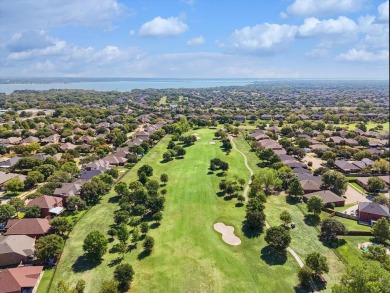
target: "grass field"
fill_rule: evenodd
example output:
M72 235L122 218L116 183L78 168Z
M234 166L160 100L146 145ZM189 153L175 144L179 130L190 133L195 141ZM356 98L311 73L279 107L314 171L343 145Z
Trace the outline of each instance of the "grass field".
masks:
M167 103L167 96L163 96L163 98L162 96L159 102L159 105L166 105Z
M329 264L330 272L324 276L328 284L327 289L330 291L331 286L339 281L340 278L345 269L345 267L333 252L333 251L325 246L319 241L318 236L319 234L316 228L305 223L303 214L296 205L287 203L285 195L280 195L278 196L269 196L267 200L265 212L267 217L267 220L271 226L277 226L282 223L278 216L285 210L291 214L293 222L297 225L295 228L290 230L292 239L290 246L294 249L303 260L309 253L318 252L322 255L326 256Z
M344 258L351 264L361 259L362 255L363 255L362 250L358 249L358 244L363 243L369 241L373 237L369 236L344 236L339 238L346 240L346 242L347 243L342 246L338 247L337 249Z
M292 292L296 291L298 265L290 255L282 262L277 262L264 251L265 243L262 236L250 239L245 237L241 229L245 213L245 207L235 207L235 200L227 200L216 195L221 178L214 174L208 174L209 160L217 156L230 164L229 177L237 176L248 179L249 173L245 167L242 156L234 150L227 156L221 151L219 141L214 145L208 144L213 138L214 131L206 129L195 130L201 138L194 145L188 148L184 159L161 163L162 153L165 152L169 137L165 138L130 171L121 179L127 183L136 179L136 171L143 164L152 165L156 180L162 172L169 175L165 207L161 226L148 232L155 240L155 248L151 255L145 258L139 258L143 243L139 243L137 248L126 254L125 259L121 262L133 264L135 276L130 292ZM103 198L102 203L94 207L83 217L77 223L67 242L54 279L54 285L61 280L74 284L81 278L87 281L86 292L95 292L102 280L111 278L115 264L119 263L117 254L107 253L99 266L92 267L83 259L82 244L86 234L94 229L106 232L113 221L113 213L117 208L117 204L110 199L115 195L111 192ZM243 244L233 247L223 242L220 234L213 230L213 224L219 221L234 226L236 235L241 238ZM39 287L39 292L45 292L44 288ZM239 141L237 146L247 142ZM50 292L55 292L53 285ZM109 248L113 247L114 241Z

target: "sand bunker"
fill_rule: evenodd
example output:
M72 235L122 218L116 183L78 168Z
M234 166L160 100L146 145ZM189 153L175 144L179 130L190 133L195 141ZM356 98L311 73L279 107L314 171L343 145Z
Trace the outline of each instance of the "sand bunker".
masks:
M209 142L209 144L213 145L217 144L213 141Z
M214 226L213 226L216 231L222 234L222 238L224 242L228 243L228 244L236 246L241 244L241 240L235 235L234 234L234 227L230 226L227 226L223 223L219 223L221 222L214 224Z

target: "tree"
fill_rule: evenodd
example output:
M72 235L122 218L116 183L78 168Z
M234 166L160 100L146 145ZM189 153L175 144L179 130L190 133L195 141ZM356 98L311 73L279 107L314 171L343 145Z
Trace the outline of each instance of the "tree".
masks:
M377 238L380 242L384 242L389 239L390 239L390 225L386 218L382 217L383 218L378 219L376 223L373 225L372 229L372 233L375 238Z
M325 161L330 160L328 159L332 159L334 161L336 158L336 154L332 151L325 151L322 155L321 159Z
M11 179L4 184L4 188L12 193L16 193L23 190L24 189L24 185L23 181L18 178L14 178L12 179Z
M305 266L301 268L298 273L298 278L300 282L301 285L305 287L309 287L312 280L313 273L312 269L307 266Z
M304 193L304 191L301 185L301 184L296 176L294 176L292 180L290 182L288 190L289 195L292 195L298 197L302 196Z
M3 223L7 221L15 215L16 211L15 207L9 204L2 204L4 205L0 205L0 223Z
M345 234L346 230L345 225L342 223L332 218L327 218L322 222L321 227L321 233L320 235L322 240L330 244L337 242L337 235L341 235Z
M29 171L25 181L25 183L28 187L32 187L36 185L37 183L41 183L44 182L45 178L43 174L41 172L37 171Z
M152 215L152 219L157 223L161 222L161 221L163 217L162 213L159 211L157 212Z
M163 184L164 184L165 186L168 181L168 175L164 173L162 175L161 173L160 179Z
M259 174L254 177L258 179L261 185L264 186L266 192L269 192L271 189L282 186L282 181L279 179L277 171L273 169L269 168L264 168Z
M385 263L390 261L390 256L388 255L387 254L387 250L385 246L381 245L370 245L367 247L367 251L365 251L363 252L363 256L368 259L380 262L381 264L385 264Z
M147 165L142 165L144 166L141 166L137 172L138 176L142 173L145 173L148 177L153 176L153 168L151 166Z
M313 252L308 255L305 260L306 265L314 271L315 275L319 276L323 274L323 273L327 273L329 272L329 268L326 257L321 255L317 252Z
M121 182L117 183L114 187L115 192L120 196L126 195L125 194L129 191L127 186L125 182Z
M373 201L382 205L389 206L390 206L390 202L389 200L385 195L381 194L382 195L378 195L374 197Z
M146 236L143 244L144 250L146 253L150 254L152 252L154 245L154 241L153 237L149 236Z
M76 177L80 175L80 170L75 162L71 161L65 163L61 166L61 170L66 172L70 174L71 174L72 177Z
M16 213L17 212L22 208L25 207L25 201L18 197L14 197L9 200L8 204L12 206L16 209Z
M291 214L287 211L283 211L280 215L279 219L283 221L283 225L286 226L292 222L292 218Z
M142 222L140 226L141 232L141 233L146 234L148 232L149 228L149 227L148 223L144 222Z
M132 233L132 242L135 243L139 240L140 236L140 233L138 228L135 228Z
M67 200L67 207L70 208L76 209L77 208L78 210L82 210L86 208L86 202L83 200L78 196L69 196Z
M107 252L108 242L108 241L104 235L99 231L96 230L89 233L84 240L83 247L83 249L87 256L91 261L97 261L101 259L103 255Z
M309 212L313 212L313 214L317 216L320 215L323 205L323 200L320 196L316 195L313 195L308 199L307 204L308 210Z
M64 217L57 217L53 219L50 224L56 234L63 235L67 232L69 232L72 230L73 226L71 222L68 218Z
M332 287L332 293L343 293L347 292L356 293L364 293L389 292L390 284L390 272L383 268L380 263L373 261L357 261L347 267L347 272L342 276L340 284L338 284Z
M128 211L124 210L119 210L115 212L114 217L115 223L119 225L123 223L123 224L127 224L129 222L130 216Z
M324 187L329 189L335 193L340 196L344 194L346 190L348 185L348 181L344 174L339 173L341 172L333 171L326 171L322 176L322 182Z
M381 159L374 162L371 167L378 172L384 174L388 173L390 170L390 163L384 159Z
M265 240L269 245L271 248L275 250L280 252L285 250L289 245L291 241L291 237L288 230L283 227L277 226L273 227L270 227L266 232Z
M63 249L64 245L64 241L60 236L54 234L50 235L44 236L38 239L35 244L35 256L43 262L47 262L51 259L56 259L61 253Z
M44 175L45 179L45 180L55 172L57 168L54 165L50 164L45 164L38 166L36 169L36 171L38 171Z
M90 205L93 205L97 204L100 200L101 196L106 192L104 182L103 182L99 180L93 180L87 182L82 185L80 193L80 197Z
M84 280L80 279L81 280L78 280L75 287L75 291L78 293L83 293L85 289L86 283Z
M26 208L24 212L25 212L25 218L37 218L41 216L41 208L39 206L35 205L34 206L28 207Z
M117 236L119 241L123 243L126 243L128 241L130 234L126 224L122 223L118 226L117 232Z
M115 268L114 273L114 279L119 282L119 287L123 290L127 290L133 279L134 275L134 271L131 265L129 264L120 264Z
M100 290L99 293L119 293L118 288L119 285L117 281L113 279L111 280L106 280L102 282L100 286Z
M148 175L147 177L146 173L142 172L138 174L138 181L142 183L142 184L146 184L146 183L148 180Z
M157 193L158 190L160 186L159 185L158 181L154 180L149 180L145 185L145 187L149 193Z
M246 207L245 225L251 230L260 231L262 230L264 225L265 225L265 221L266 217L264 211L263 213L264 207L264 205L262 201L259 197L254 197L249 200Z
M367 183L368 189L371 192L377 193L378 191L383 190L386 186L386 184L384 180L378 177L373 177L369 178Z
M117 169L109 169L104 173L106 173L115 179L117 179L119 177L119 173Z
M164 161L168 161L167 162L171 160L172 159L172 155L171 152L168 151L163 153L163 157Z

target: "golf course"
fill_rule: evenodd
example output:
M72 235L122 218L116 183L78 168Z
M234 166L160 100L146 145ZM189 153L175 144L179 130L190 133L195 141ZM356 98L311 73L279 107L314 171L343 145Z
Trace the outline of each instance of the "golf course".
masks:
M153 178L158 179L162 173L166 173L168 177L166 200L162 223L158 228L150 229L149 233L155 240L155 248L150 256L142 257L142 242L136 248L132 247L122 261L116 253L107 253L99 266L90 266L83 256L82 244L86 234L93 230L99 230L106 233L113 221L113 212L118 209L114 191L103 197L102 202L92 208L75 226L67 241L51 285L48 292L55 292L56 284L61 280L74 285L80 278L87 281L86 292L95 292L102 280L111 279L116 264L129 262L135 270L135 276L129 292L287 292L296 291L298 265L289 253L285 260L276 260L263 249L267 245L262 236L251 238L246 237L241 229L245 214L245 206L236 206L237 200L217 196L218 185L222 178L208 170L210 159L217 157L229 163L228 179L233 179L235 175L248 181L250 176L241 154L234 150L228 155L221 150L221 142L213 140L215 130L199 129L188 134L197 134L198 140L194 145L186 148L187 153L183 159L178 159L168 162L162 162L162 156L171 137L166 136L133 168L126 173L120 180L127 183L136 180L138 168L146 163L154 168ZM234 233L242 241L240 245L232 246L223 241L220 233L214 230L213 225L218 222L234 227ZM37 292L46 292L48 282L43 282ZM116 241L109 243L109 250L115 245ZM245 143L242 139L237 139L241 146Z

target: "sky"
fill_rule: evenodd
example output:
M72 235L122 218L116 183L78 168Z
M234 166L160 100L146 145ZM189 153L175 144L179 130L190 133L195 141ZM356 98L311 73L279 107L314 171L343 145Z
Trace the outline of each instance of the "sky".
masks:
M324 78L389 79L389 1L363 0L0 0L0 77L121 77L180 78Z

